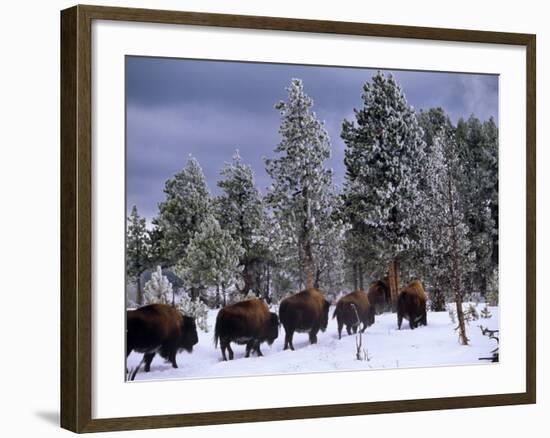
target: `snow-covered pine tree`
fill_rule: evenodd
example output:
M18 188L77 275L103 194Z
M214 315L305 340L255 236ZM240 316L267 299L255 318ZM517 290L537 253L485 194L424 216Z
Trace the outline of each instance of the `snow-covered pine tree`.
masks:
M193 299L187 294L183 293L178 301L175 306L186 316L194 318L197 326L199 328L205 332L209 332L208 315L208 306L199 299L200 298Z
M136 303L138 306L143 304L143 292L141 282L141 275L149 266L149 255L150 241L147 231L145 218L139 216L137 207L134 205L128 218L126 234L126 266L127 280L132 281L136 283Z
M472 272L467 280L471 290L479 291L485 296L488 291L488 282L494 271L498 269L498 129L493 119L483 123L473 115L466 120L459 120L456 130L456 137L459 157L466 174L464 179L457 182L457 189L461 192L464 202L464 215L469 228L469 239L471 243L471 249L477 268Z
M390 262L389 271L392 306L395 312L399 287L399 266L400 260L416 241L419 224L419 218L424 202L420 185L425 159L423 133L418 123L414 109L409 106L403 93L391 74L387 76L379 72L363 85L363 108L354 109L355 121L344 120L341 135L346 145L344 162L346 166L345 195L349 197L345 202L348 208L347 214L354 229L361 234L367 233L377 239L386 259Z
M239 260L243 253L240 242L233 239L228 231L222 229L213 215L208 215L202 222L189 243L185 256L176 264L175 273L182 278L189 289L194 292L190 298L197 299L197 293L205 291L209 287L215 287L221 289L223 305L226 301L226 290L230 284L234 283L240 274Z
M345 229L344 225L339 217L339 212L341 209L341 198L335 194L336 189L332 189L332 193L327 198L329 208L326 209L332 213L323 218L320 218L319 228L325 231L319 237L318 244L314 246L314 257L316 261L314 281L314 287L319 288L324 291L326 296L335 296L343 289L345 281L345 274L344 270L345 264L345 250L344 246L345 238Z
M241 278L243 286L240 290L244 296L252 289L256 295L260 296L265 267L267 249L262 236L265 218L263 202L260 193L256 187L252 168L242 162L238 150L232 156L232 162L225 165L221 171L222 179L217 183L223 192L216 200L216 216L222 228L230 233L233 240L240 242L244 252L240 258L240 263L242 267Z
M154 219L152 228L148 230L148 234L150 243L149 252L150 262L150 266L155 266L159 265L167 267L171 265L168 255L169 252L166 247L166 239L164 238L164 234L161 227L158 224L156 219Z
M274 107L280 112L281 120L279 131L282 140L273 151L279 156L265 160L266 170L273 182L266 197L267 201L287 240L286 242L297 256L300 267L305 277L306 287L313 287L317 263L315 259L315 250L324 231L321 227L323 219L331 215L329 199L332 195L332 171L324 166L331 153L329 135L312 110L313 100L305 94L301 79L292 79L288 89L288 98L286 102L280 102Z
M489 279L488 285L488 289L486 297L486 303L490 306L498 306L499 304L498 276L498 269L495 269Z
M262 247L266 248L266 252L264 258L265 271L263 289L263 296L267 302L278 302L283 298L295 290L298 281L294 281L300 277L299 270L295 268L299 265L299 257L294 253L289 252L289 247L288 242L282 232L280 224L273 215L267 215L264 221L261 241Z
M469 303L467 308L465 312L465 320L469 322L475 321L479 319L479 312L478 312L476 307L473 303Z
M436 265L439 259L434 259L431 249L432 230L431 207L432 203L429 197L427 207L423 210L422 223L419 234L418 243L415 247L414 262L417 269L416 275L423 279L424 286L430 295L444 300L442 304L444 307L446 299L454 302L454 298L449 290L449 283L441 284L441 271ZM427 163L425 167L426 170L430 169L431 165L430 161L434 147L434 141L438 135L452 136L454 132L454 128L448 116L441 107L424 110L420 110L417 115L418 122L423 131L423 136L425 143L425 156ZM421 177L422 190L425 192L430 190L430 172L425 171ZM436 303L435 308L441 308L440 303Z
M380 268L388 262L384 258L383 249L380 240L375 238L371 228L368 227L357 215L358 209L354 202L360 202L364 197L363 193L367 188L358 182L352 183L347 181L344 187L344 191L342 195L341 212L341 216L345 224L345 236L344 240L345 266L348 282L355 290L360 289L365 291L368 287L368 280L373 280L381 278L385 275L386 271Z
M167 266L173 266L185 256L187 245L204 220L210 213L211 209L210 202L210 196L201 167L197 160L190 156L185 167L172 178L166 181L164 191L166 199L159 204L159 215L152 223L158 228L157 233L162 240L158 244L164 254Z
M145 304L152 304L156 303L165 304L170 304L174 305L175 301L173 293L173 288L171 283L166 276L163 275L161 266L157 266L156 270L151 275L151 279L144 285L144 294Z
M487 306L486 304L482 310L481 310L480 314L481 318L486 319L488 319L492 317L492 315L490 311Z
M431 258L433 263L434 276L442 287L447 287L452 291L456 307L456 315L458 323L459 340L464 346L469 342L466 333L464 312L462 307L465 280L473 268L470 253L470 243L468 239L468 228L464 218L463 205L456 183L465 176L458 155L457 146L452 133L443 130L435 137L431 150L426 173L430 203L425 206L431 218L431 225L429 229Z
M440 312L445 310L446 306L445 298L444 294L441 289L437 288L436 289L435 288L431 294L430 292L430 310L433 312Z

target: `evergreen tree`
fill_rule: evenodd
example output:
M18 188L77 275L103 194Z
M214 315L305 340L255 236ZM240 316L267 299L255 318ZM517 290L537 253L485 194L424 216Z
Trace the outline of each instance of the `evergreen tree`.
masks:
M344 120L341 135L346 144L345 159L346 170L345 193L346 214L356 234L375 236L380 252L390 261L389 276L393 311L396 307L399 285L399 265L406 252L412 249L418 237L419 218L424 202L422 195L422 174L425 163L425 145L415 112L408 104L400 88L391 75L386 76L380 72L364 85L362 97L363 105L362 109L354 109L355 121Z
M457 187L463 196L465 208L464 213L469 229L469 238L477 267L468 279L470 289L479 291L485 296L488 290L488 281L491 276L498 268L498 129L493 119L483 123L472 115L467 121L459 120L456 130L456 136L459 158L465 171L465 178L459 182Z
M440 278L438 270L433 268L434 261L432 259L431 247L432 229L431 209L429 207L434 204L432 199L427 198L427 207L422 210L423 213L421 217L422 223L420 230L417 244L409 267L409 271L414 271L413 275L422 278L425 289L431 294L442 299L444 307L446 298L455 299L448 293L448 286L439 283ZM420 110L417 116L418 121L423 131L425 144L425 170L429 170L432 164L431 160L434 155L434 142L437 137L442 135L446 137L454 135L455 129L448 116L441 107L424 110ZM430 190L430 171L425 171L421 176L420 182L423 190L425 192ZM436 156L441 151L435 151ZM442 308L437 305L436 308Z
M138 305L143 305L143 294L141 282L141 275L149 267L149 253L150 243L147 231L145 218L140 217L136 206L134 205L128 218L126 234L126 269L127 279L135 281L137 290L136 297L136 301Z
M228 231L222 229L213 215L209 215L203 221L187 247L186 256L178 262L175 271L184 281L191 291L191 299L196 299L199 293L205 291L209 286L221 291L224 305L226 301L226 289L230 284L235 282L240 273L239 260L243 253L240 242L233 239Z
M161 266L157 266L156 271L152 273L151 278L145 285L144 292L145 304L152 304L157 303L166 304L170 303L174 306L173 286L166 276L163 275Z
M492 315L490 311L487 306L486 304L482 310L481 310L480 314L481 318L486 319L488 319L492 317Z
M427 110L420 110L417 115L418 122L423 131L423 136L426 146L426 155L429 155L434 143L435 138L444 131L446 134L450 134L454 132L454 128L448 116L440 106L436 108L431 108Z
M457 181L461 181L465 175L459 159L457 146L453 135L442 130L434 139L428 167L426 173L429 184L429 197L431 201L426 207L431 218L430 234L431 269L438 284L451 290L456 304L456 312L460 342L465 346L468 342L465 325L465 318L462 304L464 293L465 281L468 275L473 269L469 238L469 230L464 217L464 204L457 186Z
M300 266L297 257L294 263L287 263L292 258L292 254L288 252L288 246L285 241L285 237L277 220L273 216L266 215L263 222L262 229L261 245L265 252L262 258L264 262L264 271L262 291L262 297L269 303L274 300L277 302L293 290L296 286L297 282L293 280L300 276L296 266Z
M170 266L171 264L167 256L168 252L169 252L166 247L166 239L164 238L164 234L161 227L156 224L158 220L153 220L153 226L148 232L148 236L150 244L149 246L149 250L150 266L156 266L158 265L166 267Z
M240 259L240 264L242 268L241 277L243 285L240 289L244 296L252 289L257 296L261 293L261 286L265 261L266 250L261 237L263 221L265 220L262 198L254 183L254 175L251 167L242 162L237 150L231 163L227 163L221 171L223 179L218 182L218 186L222 189L222 195L216 199L216 216L222 228L227 231L235 241L239 241L244 251Z
M438 312L445 311L446 305L445 298L444 294L441 289L437 288L430 295L430 310L433 312Z
M314 257L316 261L316 266L314 281L314 287L319 288L324 291L327 295L336 296L343 288L345 280L345 274L344 270L345 262L344 244L345 234L345 228L341 219L339 218L341 209L341 198L336 195L336 189L333 187L327 196L327 211L332 213L320 218L319 228L324 231L319 236L318 244L314 246Z
M158 228L157 232L162 239L157 243L161 250L160 252L166 261L168 266L172 266L185 256L187 247L191 239L210 212L210 195L204 177L202 169L196 159L190 156L185 167L172 178L166 181L164 191L166 199L159 204L159 216L152 222Z
M326 168L324 163L330 156L330 142L327 132L312 110L313 100L305 94L301 80L293 78L288 89L288 101L279 103L274 107L280 112L281 122L279 130L281 141L275 148L276 158L265 160L267 173L271 176L273 183L267 196L267 201L286 238L285 242L299 260L299 266L304 274L306 287L313 287L317 263L315 259L315 250L324 231L321 226L322 220L332 214L329 200L332 186L332 171Z
M209 332L208 315L208 306L197 298L193 299L186 294L182 294L176 306L184 315L194 318L196 323L197 327L205 332Z
M343 220L346 225L343 243L348 282L353 285L353 289L367 290L368 286L368 280L372 281L382 277L384 273L380 271L380 266L383 266L388 260L384 258L379 240L375 238L371 228L364 223L357 214L358 205L365 196L364 192L368 189L360 183L352 183L346 181L342 197L342 201L341 213Z

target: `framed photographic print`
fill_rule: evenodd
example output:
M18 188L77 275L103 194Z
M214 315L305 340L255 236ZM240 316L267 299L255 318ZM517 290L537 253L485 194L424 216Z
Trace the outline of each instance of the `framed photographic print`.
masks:
M88 6L76 6L61 12L61 426L76 432L136 429L534 403L536 399L535 176L535 35L525 34Z

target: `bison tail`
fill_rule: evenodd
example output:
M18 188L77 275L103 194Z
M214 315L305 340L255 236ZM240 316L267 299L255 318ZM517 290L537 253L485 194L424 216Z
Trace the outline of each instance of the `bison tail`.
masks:
M284 325L285 321L287 320L288 314L287 316L288 310L287 306L288 302L284 300L280 302L279 309L279 326Z
M217 349L219 336L217 332L215 332L214 337L214 343L215 349Z
M215 349L217 349L219 336L220 325L219 321L219 317L215 319L217 320L216 321L214 333L214 343Z
M340 301L338 301L338 302L333 313L332 318L333 320L340 312L342 308L343 303Z

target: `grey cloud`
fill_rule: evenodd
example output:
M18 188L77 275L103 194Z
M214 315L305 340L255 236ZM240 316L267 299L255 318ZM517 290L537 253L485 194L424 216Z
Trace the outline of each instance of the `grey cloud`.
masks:
M258 187L264 192L270 182L265 170L262 157L273 155L273 149L279 140L278 130L279 116L274 107L275 102L286 99L286 88L293 77L302 78L306 92L315 101L314 110L323 121L332 141L333 153L328 165L334 168L335 182L341 186L345 171L343 163L344 145L340 137L341 124L344 118L353 118L353 108L361 108L362 86L377 70L368 69L169 59L160 58L128 57L126 63L127 134L127 209L136 204L141 213L150 220L156 213L158 204L163 198L164 182L182 168L190 154L196 157L202 165L211 193L219 193L216 185L221 167L230 160L234 150L238 148L244 161L253 166ZM498 121L498 80L497 76L404 71L392 71L411 105L418 109L439 106L444 108L454 122L473 113L482 119L492 116Z

